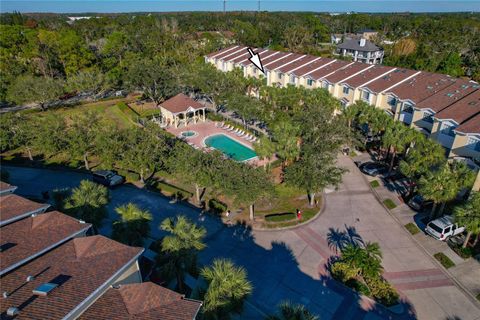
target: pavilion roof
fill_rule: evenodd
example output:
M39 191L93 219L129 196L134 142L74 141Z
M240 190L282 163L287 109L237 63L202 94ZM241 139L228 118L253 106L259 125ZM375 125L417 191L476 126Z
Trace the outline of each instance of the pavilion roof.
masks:
M182 93L181 93L167 100L160 104L161 107L173 113L177 113L186 112L190 109L196 110L205 108L202 104L190 98Z

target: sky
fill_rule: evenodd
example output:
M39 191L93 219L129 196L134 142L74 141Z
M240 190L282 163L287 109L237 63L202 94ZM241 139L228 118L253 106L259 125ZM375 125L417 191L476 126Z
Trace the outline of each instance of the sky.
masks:
M0 0L0 12L9 12L15 11L24 12L89 13L147 12L196 11L223 11L223 0L122 0L118 1L104 0L51 0L47 1L35 0ZM260 0L260 10L273 11L301 11L324 12L407 12L461 12L469 11L480 12L480 0L438 0L434 1L428 0L375 0L371 1L355 0L348 1L342 0ZM258 10L258 0L226 0L226 11L241 10L247 11Z

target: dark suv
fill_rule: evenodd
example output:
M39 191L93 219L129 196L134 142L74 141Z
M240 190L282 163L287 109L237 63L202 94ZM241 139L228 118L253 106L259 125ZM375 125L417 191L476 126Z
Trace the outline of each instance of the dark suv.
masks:
M104 170L99 170L94 172L93 173L93 181L100 184L110 187L116 186L121 184L125 181L124 177L123 177L119 175L114 171Z

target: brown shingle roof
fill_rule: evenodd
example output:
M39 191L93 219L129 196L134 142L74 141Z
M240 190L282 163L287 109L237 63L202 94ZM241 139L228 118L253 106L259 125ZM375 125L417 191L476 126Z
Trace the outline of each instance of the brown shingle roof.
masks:
M316 69L326 65L326 64L330 63L335 60L328 58L323 58L322 56L322 58L313 62L294 71L293 73L298 76L302 76Z
M351 63L346 61L340 60L338 60L326 66L307 75L305 76L316 80L320 79L329 74L334 72L339 69L346 66Z
M226 52L233 52L234 48L235 48L239 47L235 45L234 46L230 46L226 48L220 50L209 54L205 56L208 58L215 57L213 56L219 55Z
M245 52L246 52L247 47L243 46L238 46L238 47L233 49L233 50L223 53L215 57L215 59L219 60L228 61L232 60Z
M9 294L8 298L0 298L0 311L3 316L8 308L14 306L19 309L19 314L14 319L60 319L68 315L71 311L79 306L98 289L107 290L110 281L114 281L127 266L136 260L143 250L142 248L129 247L102 236L85 237L73 239L7 274L1 278L2 290ZM51 282L59 285L45 296L37 296L31 292L40 285ZM34 276L34 281L26 282L27 276Z
M421 73L401 84L388 91L394 94L399 98L403 100L408 99L416 104L425 99L435 94L451 85L455 83L455 79L454 79L449 76L445 75L426 72L421 72Z
M85 232L90 228L90 224L81 223L77 220L62 213L57 211L40 214L34 217L29 217L5 226L0 229L2 249L0 253L0 274L3 274L34 258L46 250L52 249L52 246L56 246L68 240L81 232Z
M455 83L447 87L433 95L423 100L416 104L416 108L428 108L432 110L437 113L454 103L461 100L463 97L467 96L479 88L478 84L465 80L457 79Z
M259 54L260 58L260 59L264 65L266 57L268 57L272 55L276 56L277 51L267 50L253 49L254 52ZM241 64L239 65L247 66L251 64L250 60L248 60L249 55L247 57L237 63Z
M267 58L263 59L262 56L260 56L262 63L264 67L268 64L277 60L284 59L290 53L286 52L276 52L275 55L273 51Z
M383 66L379 65L377 65L373 67L368 69L345 81L343 82L354 88L361 86L370 81L393 69L392 67Z
M9 194L4 196L0 197L0 226L10 223L28 216L30 214L44 211L50 206L47 204L42 204L29 200L17 195L13 194Z
M147 283L123 285L118 288L114 288L110 289L100 298L85 312L81 315L80 320L104 320L117 319L128 320L139 319L152 320L156 319L167 320L192 320L196 315L201 305L200 301L185 300L182 295L168 289L162 287L150 282L145 282Z
M369 83L366 87L373 92L379 93L412 76L418 72L418 71L406 69L395 69L395 70Z
M477 115L466 121L454 130L456 131L468 134L480 134L480 115Z
M13 192L17 187L15 186L13 186L5 182L1 181L0 182L0 194L9 193Z
M477 90L469 95L439 112L435 114L435 118L440 119L451 119L455 120L458 124L462 124L466 121L478 116L480 113L480 90Z
M277 68L289 63L304 56L304 55L294 53L288 56L285 56L285 58L279 60L268 65L268 67L264 62L264 66L266 70L273 70L278 71Z
M339 69L334 73L330 75L325 78L327 80L331 83L336 83L341 81L359 72L367 69L372 67L372 65L370 65L358 62L354 62L354 63L343 68Z
M163 108L173 113L185 112L186 111L191 107L194 109L200 109L205 107L200 103L196 101L181 93L167 100L160 104Z
M303 65L311 63L314 60L320 58L313 56L307 55L302 58L286 66L284 66L278 69L277 71L284 73L290 72L290 71L295 69Z

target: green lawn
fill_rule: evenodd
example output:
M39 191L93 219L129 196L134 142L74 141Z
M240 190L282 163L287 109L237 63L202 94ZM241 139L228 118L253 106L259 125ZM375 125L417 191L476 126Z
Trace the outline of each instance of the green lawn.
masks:
M444 254L440 252L439 252L435 254L434 253L434 257L447 269L452 267L455 266L455 263L449 258Z
M265 227L272 228L290 226L309 220L320 210L320 204L313 207L309 207L307 199L298 199L305 194L303 191L285 184L280 184L275 186L276 195L275 198L268 202L269 206L265 203L260 203L257 207L255 213L257 217L264 217L266 222ZM302 211L302 220L298 221L296 217L296 210L298 209ZM321 201L320 195L317 195L317 199Z
M414 223L409 223L405 225L405 228L413 235L414 235L421 231L420 230Z
M383 203L387 208L391 210L392 209L396 208L396 204L392 201L394 200L389 199L385 199L383 202Z

